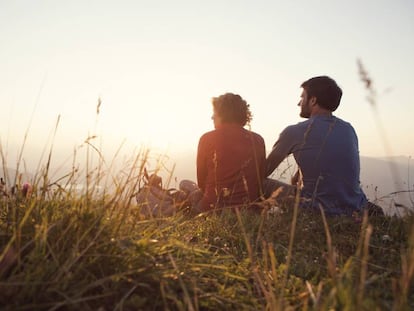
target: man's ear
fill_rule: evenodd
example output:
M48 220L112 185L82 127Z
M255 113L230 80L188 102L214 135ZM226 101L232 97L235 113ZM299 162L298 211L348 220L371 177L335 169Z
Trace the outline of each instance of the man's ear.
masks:
M310 98L309 102L311 106L315 106L313 105L317 104L317 98L314 96Z

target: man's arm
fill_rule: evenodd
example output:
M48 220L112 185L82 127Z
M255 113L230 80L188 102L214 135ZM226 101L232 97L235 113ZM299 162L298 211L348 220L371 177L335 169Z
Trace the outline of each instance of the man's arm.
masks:
M292 152L294 141L290 134L289 127L283 130L279 136L279 138L274 145L271 151L266 160L266 172L265 176L267 177L273 173L273 172L288 155Z

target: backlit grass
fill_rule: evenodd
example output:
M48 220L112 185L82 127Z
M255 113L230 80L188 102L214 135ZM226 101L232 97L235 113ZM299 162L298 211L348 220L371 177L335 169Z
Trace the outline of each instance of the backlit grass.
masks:
M312 214L299 210L295 216L293 206L283 206L280 213L272 214L243 211L227 211L221 214L206 214L192 217L180 212L172 217L157 219L143 219L134 198L149 153L141 153L122 169L125 173L105 171L99 163L89 171L89 187L80 192L70 187L70 178L76 180L78 172L69 173L64 186L45 190L37 183L28 197L18 195L1 199L0 242L1 255L0 274L0 305L6 310L409 310L414 308L413 274L414 268L414 219L412 215L401 218L390 217L354 218L324 218L321 213ZM97 189L95 185L104 185L105 177L111 180L111 190ZM42 180L49 178L42 173Z

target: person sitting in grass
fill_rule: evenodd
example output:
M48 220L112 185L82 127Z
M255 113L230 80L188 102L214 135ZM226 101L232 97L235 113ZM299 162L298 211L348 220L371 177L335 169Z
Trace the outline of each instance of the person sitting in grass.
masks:
M192 209L193 214L225 207L238 206L246 206L253 202L258 201L262 192L262 184L264 177L266 156L264 139L258 134L243 127L250 124L252 116L249 106L241 96L231 93L227 93L212 99L213 111L212 119L215 129L202 135L199 140L196 163L197 169L197 185L187 180L180 181L180 189L191 193Z
M360 186L360 165L358 141L357 135L351 124L337 117L332 114L339 106L342 95L342 90L333 79L327 76L318 76L303 82L301 86L303 90L299 104L300 108L300 116L308 120L286 127L279 136L266 160L266 177L270 176L279 165L288 155L293 154L299 170L292 179L292 184L297 186L288 185L276 180L268 178L265 181L265 196L269 197L277 188L283 187L282 196L294 194L296 190L300 190L300 207L318 209L322 207L326 215L351 215L355 212L359 212L366 208L373 213L382 213L381 208L369 202Z

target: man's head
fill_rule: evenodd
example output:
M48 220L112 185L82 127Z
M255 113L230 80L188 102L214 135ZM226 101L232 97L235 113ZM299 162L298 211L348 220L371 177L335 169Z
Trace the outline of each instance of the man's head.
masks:
M303 88L302 97L300 104L301 108L301 112L300 115L305 118L309 118L311 116L312 108L316 105L323 110L331 112L335 111L339 105L342 95L342 91L341 89L334 80L327 76L317 76L319 77L314 77L302 83L301 86Z
M252 116L250 111L249 106L239 95L231 93L227 93L217 97L213 97L212 102L214 111L213 120L216 128L218 124L229 123L237 124L243 126L250 123Z

